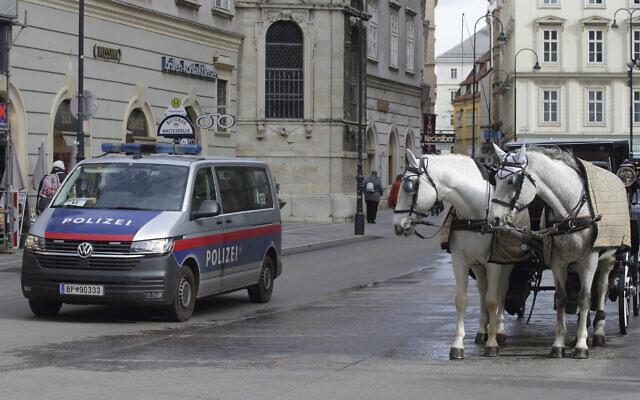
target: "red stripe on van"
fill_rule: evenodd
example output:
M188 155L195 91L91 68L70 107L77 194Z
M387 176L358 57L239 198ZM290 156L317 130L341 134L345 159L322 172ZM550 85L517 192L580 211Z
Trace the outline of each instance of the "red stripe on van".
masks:
M134 235L103 234L92 234L74 233L52 232L45 232L45 238L50 239L77 240L100 241L133 241Z
M252 238L281 232L283 227L279 224L271 225L224 233L194 238L177 240L174 246L174 251L178 251L220 243L227 241L233 241Z

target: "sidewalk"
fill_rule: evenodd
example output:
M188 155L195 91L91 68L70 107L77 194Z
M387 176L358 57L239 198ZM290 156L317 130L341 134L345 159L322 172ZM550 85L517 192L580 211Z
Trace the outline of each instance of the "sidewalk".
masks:
M325 223L283 223L283 230L282 253L286 255L296 254L376 239L394 234L392 226L393 214L392 210L384 210L379 212L376 224L365 224L365 236L354 236L354 222L337 224ZM0 271L19 271L22 255L22 250L18 249L12 254L0 254Z

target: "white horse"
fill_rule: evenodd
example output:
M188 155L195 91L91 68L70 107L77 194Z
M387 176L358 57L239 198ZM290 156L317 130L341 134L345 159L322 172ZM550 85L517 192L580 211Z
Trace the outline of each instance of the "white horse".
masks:
M580 277L581 289L579 295L579 316L574 358L588 358L587 334L587 321L591 297L590 293L596 272L599 277L596 283L598 310L594 323L594 345L604 345L604 304L608 283L608 276L615 260L615 249L607 250L601 254L593 248L596 235L596 230L590 222L591 212L589 203L586 199L585 184L574 158L568 153L557 150L539 150L527 152L524 145L517 153L506 153L494 145L495 151L502 164L497 176L496 190L493 196L489 219L499 225L509 224L516 210L526 208L534 199L536 195L541 197L551 211L550 219L556 223L573 219L584 222L584 229L564 234L553 236L550 266L554 276L555 288L555 304L557 315L555 338L551 353L551 357L563 357L565 353L565 334L566 281L569 267L573 267Z
M410 151L406 152L411 165L404 174L402 188L399 192L394 219L395 234L408 236L414 233L415 226L423 215L433 208L438 200L445 201L454 207L460 220L471 220L480 221L485 219L492 187L483 178L475 162L469 157L460 155L424 156L418 161ZM468 276L470 268L475 272L481 301L481 312L479 322L479 330L475 342L480 344L486 336L485 356L497 356L499 343L504 339L504 300L512 267L490 263L492 235L464 230L452 230L449 242L456 285L455 303L457 314L457 325L450 351L450 359L462 359L464 355L464 315L467 305Z

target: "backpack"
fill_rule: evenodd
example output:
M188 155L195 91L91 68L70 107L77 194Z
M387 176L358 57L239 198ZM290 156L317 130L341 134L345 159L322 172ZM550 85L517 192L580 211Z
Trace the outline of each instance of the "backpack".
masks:
M40 193L42 197L50 197L54 195L57 191L60 185L60 181L57 173L53 173L45 176L43 180L42 188Z
M374 193L375 191L375 186L373 182L367 182L365 189L366 192L370 193Z

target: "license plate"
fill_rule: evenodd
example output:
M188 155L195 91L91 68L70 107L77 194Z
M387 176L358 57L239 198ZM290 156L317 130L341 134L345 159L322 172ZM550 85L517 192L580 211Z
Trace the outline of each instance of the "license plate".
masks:
M59 288L60 294L65 295L95 296L104 296L104 286L102 285L71 284L60 283Z

